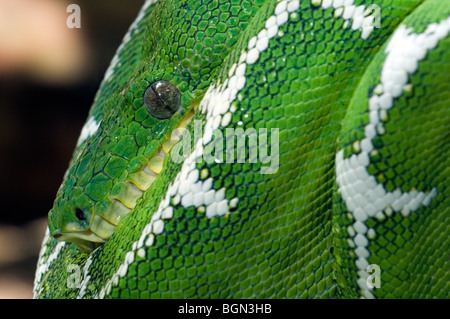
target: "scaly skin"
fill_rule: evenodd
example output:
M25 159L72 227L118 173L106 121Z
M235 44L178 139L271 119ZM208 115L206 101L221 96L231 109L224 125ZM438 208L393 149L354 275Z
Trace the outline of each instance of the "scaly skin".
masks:
M35 281L35 298L48 298L428 298L449 298L449 261L450 154L449 141L450 2L435 0L371 0L339 1L315 0L288 1L238 0L147 1L111 65L100 88L49 218L49 229L43 243ZM266 129L271 142L276 142L276 128L279 133L279 154L272 148L272 155L279 155L279 166L263 174L269 163L222 163L197 160L214 142L213 134L225 133L227 128ZM148 114L142 98L147 87L158 80L167 80L181 91L181 109L168 120L159 120ZM173 157L181 142L163 160L154 154L161 153L161 143L168 152L172 144L166 142L176 127L188 126L194 152L179 164ZM365 282L368 264L378 264L381 272L381 288L369 289ZM370 17L363 22L362 12L372 4L380 6L381 28L374 28ZM185 120L192 114L202 125L203 139L194 140L195 121ZM82 220L75 212L82 210Z

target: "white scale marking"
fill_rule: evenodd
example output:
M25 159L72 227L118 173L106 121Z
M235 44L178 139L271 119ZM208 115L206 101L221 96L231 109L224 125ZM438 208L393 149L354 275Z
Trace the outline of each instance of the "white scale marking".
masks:
M404 217L408 217L410 213L417 210L421 205L428 206L433 198L437 196L437 191L434 187L430 192L411 191L404 193L399 189L392 192L387 192L382 184L378 184L374 176L370 175L367 170L370 161L369 154L375 151L371 141L378 133L374 130L375 126L382 127L382 122L378 122L378 116L372 115L365 129L365 137L361 142L361 153L353 154L350 158L344 159L342 150L337 153L336 160L336 177L340 193L348 210L353 216L356 221L353 227L348 227L349 243L353 241L356 246L355 253L358 257L356 264L359 276L358 283L365 298L374 298L366 283L369 252L366 248L370 239L374 239L376 235L373 229L367 229L365 222L370 218L384 218L383 210L389 216L392 212L401 213ZM412 34L413 29L402 25L396 30L385 51L387 55L381 74L381 82L377 87L377 92L369 101L369 112L380 112L381 118L386 117L386 112L394 106L394 99L402 95L402 89L408 84L409 76L417 71L419 62L425 58L428 51L436 47L439 41L446 37L450 30L450 18L439 23L430 24L422 34Z
M101 120L98 124L97 122L93 116L91 116L83 127L79 138L77 143L77 147L79 146L90 137L94 135L97 131L100 126L101 122Z
M311 0L311 3L316 6L321 5L323 9L333 8L335 9L334 13L335 17L340 17L345 20L344 27L349 26L351 20L351 27L353 31L361 31L361 39L367 39L370 35L374 29L374 21L375 17L368 14L371 6L367 7L363 5L356 7L354 4L354 0Z
M92 263L92 257L93 255L91 254L88 259L87 259L84 267L83 268L83 273L82 271L83 276L84 276L82 281L80 284L81 287L79 293L77 297L77 299L79 299L83 298L84 295L87 287L87 283L89 282L91 277L89 274L89 268Z
M52 253L51 253L44 262L43 256L46 251L48 239L50 238L50 235L48 227L47 228L39 256L39 261L36 272L35 277L33 293L33 298L37 298L41 288L39 283L43 276L48 270L53 261L57 258L60 252L63 248L67 242L59 242L55 247Z

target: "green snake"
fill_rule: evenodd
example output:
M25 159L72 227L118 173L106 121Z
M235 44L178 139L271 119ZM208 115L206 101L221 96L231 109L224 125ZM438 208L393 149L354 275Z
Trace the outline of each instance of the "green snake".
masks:
M34 298L450 298L449 250L450 164L450 1L434 0L147 0L122 42L102 82L49 216L49 226L43 242L35 277Z

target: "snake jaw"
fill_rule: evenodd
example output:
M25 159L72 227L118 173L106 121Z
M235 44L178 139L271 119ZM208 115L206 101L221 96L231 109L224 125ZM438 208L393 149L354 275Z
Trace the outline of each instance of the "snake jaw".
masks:
M91 252L106 242L109 237L111 236L114 231L115 227L100 216L94 216L93 221L89 229L84 231L62 231L58 229L52 232L52 236L59 241L63 241L70 242L74 244L84 252L89 253Z
M59 230L57 230L52 233L52 235L55 239L62 242L70 242L74 244L82 251L86 253L90 253L104 243L106 240L101 238L91 231L67 233L64 233Z
M86 253L90 253L97 248L102 245L106 241L90 231L78 233L66 233L57 238L58 241L63 241L70 242L74 244L82 251Z

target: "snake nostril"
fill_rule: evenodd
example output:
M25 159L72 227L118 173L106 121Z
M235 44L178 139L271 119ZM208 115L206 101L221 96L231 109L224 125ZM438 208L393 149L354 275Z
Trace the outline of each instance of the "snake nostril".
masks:
M53 232L52 235L54 238L58 238L62 236L62 232L59 230L57 230Z
M75 214L78 220L83 221L87 220L86 219L85 215L82 209L78 208L75 209Z

